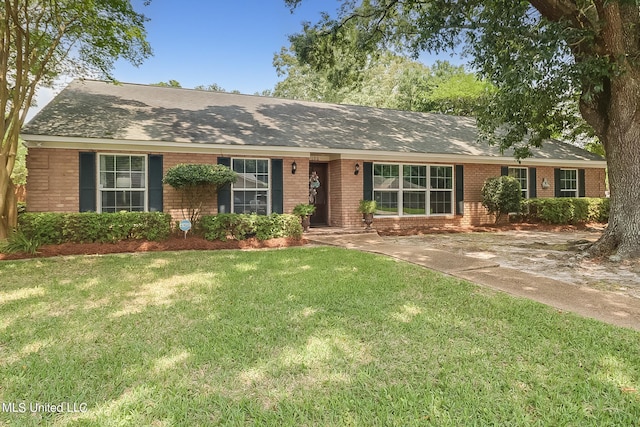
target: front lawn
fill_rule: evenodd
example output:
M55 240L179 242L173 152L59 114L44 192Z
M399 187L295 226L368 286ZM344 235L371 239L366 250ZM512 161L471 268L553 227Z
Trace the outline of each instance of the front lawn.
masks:
M381 256L335 248L296 248L279 250L155 253L0 262L0 425L200 426L213 425L398 425L510 425L632 426L640 423L640 333L581 318L529 301L520 300ZM34 404L58 405L69 412L58 414L43 409L30 413Z

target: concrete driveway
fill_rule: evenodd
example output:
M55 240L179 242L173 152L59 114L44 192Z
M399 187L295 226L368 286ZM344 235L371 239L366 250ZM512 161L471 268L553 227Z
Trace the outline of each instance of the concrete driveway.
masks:
M597 240L600 232L563 232L505 231L500 232L449 233L399 237L381 237L375 233L307 236L308 241L382 254L413 263L517 296L532 299L559 309L598 319L616 325L640 330L640 265L633 264L596 263L592 261L575 259L579 249L588 242Z

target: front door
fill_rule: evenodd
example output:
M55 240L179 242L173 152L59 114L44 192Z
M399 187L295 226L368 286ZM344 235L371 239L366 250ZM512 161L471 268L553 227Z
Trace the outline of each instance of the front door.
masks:
M328 188L327 173L328 165L325 163L310 163L309 192L309 203L316 206L316 211L310 218L312 226L320 226L328 224Z

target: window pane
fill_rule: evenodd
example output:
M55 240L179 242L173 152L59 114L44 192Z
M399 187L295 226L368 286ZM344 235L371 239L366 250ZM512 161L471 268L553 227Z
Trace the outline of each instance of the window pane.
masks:
M240 159L233 159L233 170L239 174L244 173L244 160Z
M451 205L452 197L452 191L430 191L430 214L448 214L452 213Z
M260 215L266 215L268 212L268 196L266 191L234 191L234 213L256 213Z
M134 172L132 173L131 174L131 188L145 188L145 177L144 173Z
M452 166L430 166L430 180L431 188L436 189L452 189L452 182L453 184L452 176Z
M116 188L130 188L131 186L131 178L130 173L117 172L116 175Z
M398 192L374 191L374 198L377 202L377 206L376 215L398 215Z
M130 157L128 156L117 156L116 159L116 170L119 171L130 171Z
M144 172L145 168L144 167L145 165L144 158L139 156L132 156L131 159L131 170L134 171Z
M257 172L263 174L268 174L268 160L258 160L257 163Z
M382 189L399 188L399 165L394 165L374 164L374 188L378 189Z
M426 192L409 192L405 191L403 194L403 214L410 215L422 215L426 214Z
M426 189L426 166L406 165L403 168L403 188L408 189Z

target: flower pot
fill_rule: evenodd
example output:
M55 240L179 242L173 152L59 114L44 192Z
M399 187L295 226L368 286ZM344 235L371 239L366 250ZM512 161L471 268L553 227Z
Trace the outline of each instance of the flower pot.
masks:
M370 230L371 229L371 225L373 221L373 218L374 214L372 213L364 213L363 216L363 220L366 226L366 230Z
M310 223L310 218L309 216L306 216L302 217L302 225L304 233L309 231Z

